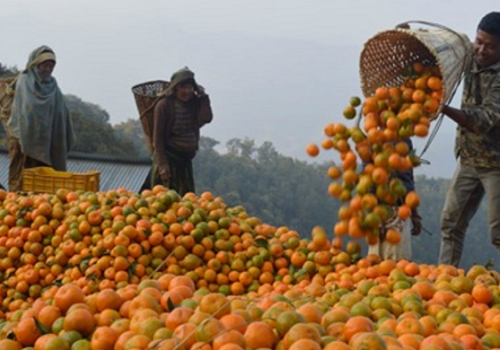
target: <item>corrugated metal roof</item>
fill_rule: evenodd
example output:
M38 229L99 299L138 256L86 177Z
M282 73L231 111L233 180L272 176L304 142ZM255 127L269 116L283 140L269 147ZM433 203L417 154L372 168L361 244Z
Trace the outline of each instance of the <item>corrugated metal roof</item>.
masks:
M85 173L89 171L95 170L100 172L100 191L106 191L122 187L135 192L139 191L150 170L150 165L118 163L107 161L87 160L79 159L77 160L69 158L68 163L68 171L74 173Z
M123 188L136 192L139 191L150 170L150 160L146 158L134 159L115 158L108 156L91 155L82 153L70 153L68 160L68 171L74 173L85 173L89 171L95 170L100 172L100 191L107 191L112 189ZM6 188L8 184L8 173L9 163L7 151L2 147L0 149L0 183Z

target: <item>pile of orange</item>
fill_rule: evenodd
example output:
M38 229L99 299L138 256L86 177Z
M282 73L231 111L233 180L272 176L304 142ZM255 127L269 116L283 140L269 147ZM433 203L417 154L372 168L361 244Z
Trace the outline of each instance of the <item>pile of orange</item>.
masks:
M227 295L210 291L205 287L198 288L190 277L166 273L156 279L146 279L137 284L132 283L116 290L109 288L86 295L82 288L73 283L49 287L29 308L8 312L0 323L0 350L201 350L244 350L248 349L327 350L435 350L500 349L500 275L481 266L474 266L468 272L449 266L420 265L409 261L380 260L377 256L370 255L349 266L342 263L335 264L335 269L323 278L306 279L294 284L275 282L243 295Z
M93 193L60 190L55 194L24 194L0 192L0 350L359 350L500 350L500 274L478 265L467 271L450 266L436 266L406 261L381 260L377 255L360 256L361 246L355 240L343 245L342 236L374 238L376 229L397 199L406 203L399 206L398 215L403 218L419 203L417 192L404 193L392 172L413 168L416 160L401 141L405 138L425 135L440 96L440 81L434 68L416 66L412 69L419 77L410 76L401 88L382 88L363 102L364 126L348 128L340 123L327 126L323 148L339 150L343 166L329 168L329 176L334 179L342 178L343 183L331 186L330 191L343 201L333 239L318 225L307 236L285 227L275 227L249 215L242 206L228 207L223 200L208 192L183 196L159 186L138 194L123 190ZM354 98L343 114L351 120L355 117L361 100ZM311 147L310 154L318 154L319 148ZM359 170L360 160L367 164Z
M361 246L353 240L343 246L340 236L331 240L321 227L315 227L306 239L287 227L274 227L248 215L243 207L230 207L210 193L180 195L161 186L139 194L121 190L98 193L60 191L53 195L46 194L28 195L0 192L0 268L2 308L0 315L0 350L179 350L314 349L327 350L344 349L405 350L436 349L451 350L500 348L500 274L477 265L467 271L448 266L434 266L405 261L380 260L376 255L360 256Z
M258 218L249 216L242 206L228 207L221 198L216 198L209 192L198 195L190 193L181 198L176 192L159 186L138 194L123 190L94 193L78 193L61 190L56 195L42 194L23 195L14 193L0 192L0 309L4 312L25 309L53 285L62 285L71 282L80 287L85 295L107 289L120 289L130 284L137 284L145 280L158 278L165 273L188 276L198 288L203 288L226 295L241 295L278 282L288 284L311 279L316 275L323 278L332 270L332 264L337 260L350 263L352 255L359 254L359 245L351 250L351 255L342 253L337 239L332 245L325 231L320 227L315 227L308 239L299 237L299 233L286 227L275 227L261 222Z
M328 176L333 180L328 189L328 193L345 203L338 212L339 220L333 232L340 237L348 235L354 238L365 237L370 245L378 242L380 224L396 213L402 219L407 219L420 203L417 191L408 191L398 174L412 169L420 164L420 160L410 148L408 141L415 137L424 137L428 135L431 121L438 111L442 96L443 85L438 67L415 63L401 86L377 88L374 95L368 97L363 101L356 97L351 98L350 104L343 112L344 118L353 119L359 114L358 123L350 127L342 123L332 123L325 126L324 131L327 138L322 141L321 147L326 150L335 150L340 154L341 164L329 168ZM391 229L386 238L390 243L397 244L400 240L400 232ZM306 150L309 155L314 157L319 154L321 148L314 144L309 144ZM361 107L359 113L355 108Z
M343 246L341 237L330 239L322 227L315 227L306 239L287 227L274 227L248 215L242 207L230 207L210 193L180 195L161 186L138 194L122 190L95 193L59 191L55 194L21 194L0 192L0 295L2 299L0 317L0 350L179 350L313 349L436 350L500 349L500 274L478 265L466 271L449 266L435 266L406 261L381 260L376 255L360 256L361 246L353 240Z

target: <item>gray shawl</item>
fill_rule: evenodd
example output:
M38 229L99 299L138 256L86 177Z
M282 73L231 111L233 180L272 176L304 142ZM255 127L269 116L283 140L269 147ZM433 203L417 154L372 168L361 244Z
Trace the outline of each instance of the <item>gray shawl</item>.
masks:
M19 141L22 152L26 155L50 166L57 170L66 171L67 154L74 142L74 138L70 116L62 94L54 77L43 80L38 76L38 65L46 60L49 55L55 62L55 56L50 48L46 46L41 46L31 53L26 68L19 76L16 83L11 115L7 124L11 135Z

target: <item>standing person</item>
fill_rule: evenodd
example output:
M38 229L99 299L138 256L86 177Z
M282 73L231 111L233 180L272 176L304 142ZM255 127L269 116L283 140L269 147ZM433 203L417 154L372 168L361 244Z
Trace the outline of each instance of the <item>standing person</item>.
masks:
M396 203L393 215L381 225L380 229L381 233L379 238L379 242L373 245L369 245L368 250L368 254L376 254L382 259L391 259L397 261L404 259L409 261L412 256L411 235L419 235L421 231L421 218L416 208L413 210L410 218L405 220L400 219L397 214L397 208L400 203ZM415 187L413 168L405 171L396 171L394 174L395 177L401 180L407 192L414 191ZM400 232L401 239L399 243L394 245L385 240L385 235L388 229L394 229ZM414 149L411 139L403 139L408 145L410 151Z
M500 254L500 12L491 12L482 18L478 26L473 47L473 61L465 73L461 110L448 106L443 106L442 112L457 124L457 134L455 146L455 154L459 161L448 191L441 219L442 238L439 259L439 264L459 265L463 249L466 230L471 219L475 214L483 197L487 193L490 239Z
M154 112L153 143L153 164L151 185L161 184L183 195L188 192L194 192L195 188L192 161L197 151L200 137L200 128L204 125L211 122L213 117L209 98L202 87L197 84L194 78L194 73L187 68L175 72L172 76L164 98L157 103Z
M7 122L7 141L10 161L9 172L9 190L14 191L21 190L22 173L23 169L41 166L48 166L60 171L65 171L68 152L74 141L72 126L68 110L56 80L52 75L56 62L56 57L53 50L46 46L41 46L31 53L25 69L17 78L10 117Z

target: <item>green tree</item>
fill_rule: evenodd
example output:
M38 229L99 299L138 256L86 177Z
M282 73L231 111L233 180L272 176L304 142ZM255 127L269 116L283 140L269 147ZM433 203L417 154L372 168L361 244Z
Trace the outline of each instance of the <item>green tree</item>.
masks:
M151 157L147 147L147 143L145 135L141 125L140 120L136 119L128 119L127 121L114 125L113 127L118 138L123 139L129 139L133 144L133 148L137 151L138 156L146 158L147 157Z
M0 62L0 78L9 77L16 75L19 72L17 68L13 67L10 67L10 68L6 66Z
M113 127L109 122L109 114L99 106L94 104L84 102L78 97L71 95L66 95L65 100L69 108L75 134L76 142L71 151L80 152L91 154L108 155L117 157L134 158L139 157L139 152L135 147L131 138L120 137Z

